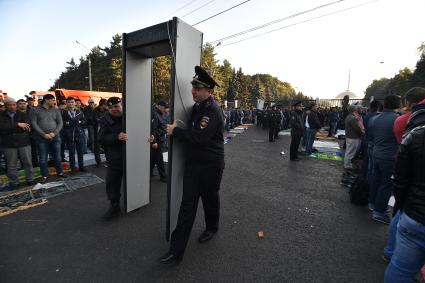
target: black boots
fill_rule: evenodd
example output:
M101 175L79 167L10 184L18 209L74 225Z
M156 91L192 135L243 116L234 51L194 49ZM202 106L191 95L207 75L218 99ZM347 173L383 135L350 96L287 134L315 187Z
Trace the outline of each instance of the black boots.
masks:
M102 218L107 221L108 221L114 218L119 216L121 214L121 210L119 204L119 202L112 201L111 204L110 208L108 210L103 216Z
M199 243L203 243L209 241L211 239L212 239L216 232L215 231L205 230L200 236L198 239L198 240Z
M167 253L158 259L157 262L162 264L169 265L177 265L181 262L182 258L181 256L177 256L169 252L167 252Z

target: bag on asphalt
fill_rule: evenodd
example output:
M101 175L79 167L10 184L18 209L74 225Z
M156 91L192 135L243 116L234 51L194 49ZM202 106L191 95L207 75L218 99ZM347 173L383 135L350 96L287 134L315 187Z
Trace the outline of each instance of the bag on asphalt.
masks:
M355 180L351 187L349 191L350 202L353 204L358 205L368 205L369 188L367 180L361 176L358 176Z

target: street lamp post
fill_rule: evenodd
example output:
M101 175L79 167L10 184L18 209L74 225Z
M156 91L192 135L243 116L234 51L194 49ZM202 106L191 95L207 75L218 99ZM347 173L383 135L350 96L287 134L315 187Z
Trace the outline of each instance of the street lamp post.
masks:
M91 64L90 53L89 53L88 57L89 73L89 83L90 91L92 91L92 79ZM90 49L88 48L83 44L76 40L75 42L80 45L87 49L90 52Z

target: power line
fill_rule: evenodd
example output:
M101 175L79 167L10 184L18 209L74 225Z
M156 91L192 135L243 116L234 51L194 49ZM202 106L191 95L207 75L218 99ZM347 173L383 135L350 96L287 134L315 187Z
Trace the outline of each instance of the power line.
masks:
M179 11L180 11L193 3L197 1L198 0L191 0L191 1L177 9L171 13L166 16L166 18L167 18L172 15Z
M272 21L243 31L224 37L223 38L212 41L209 43L213 44L229 39L235 37L254 31L268 26L274 24L278 23L282 21L286 20L299 16L303 14L309 13L313 11L333 5L344 1L346 0L340 0L332 2L322 5L303 11L287 16L283 18Z
M195 26L208 20L217 16L233 9L246 3L251 1L252 0L247 0L245 1L244 1L234 6L227 9L216 14L209 17L194 24L191 26Z
M208 2L193 10L186 14L180 17L183 18L195 12L208 5L215 1L216 0L212 0Z
M357 5L347 8L339 10L319 16L315 17L302 21L288 25L269 31L250 37L237 41L223 45L217 44L217 48L223 47L235 44L251 39L264 35L277 31L290 27L298 25L304 23L308 22L328 16L339 13L363 6L379 1L380 0L375 0Z

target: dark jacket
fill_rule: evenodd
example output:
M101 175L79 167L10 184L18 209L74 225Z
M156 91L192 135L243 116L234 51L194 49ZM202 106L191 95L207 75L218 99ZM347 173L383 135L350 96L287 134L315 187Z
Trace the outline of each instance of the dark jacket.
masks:
M24 130L17 126L18 123L25 123L29 124L29 120L26 114L22 112L18 111L15 114L13 122L7 111L2 111L4 112L0 112L0 127L1 143L3 147L17 148L27 146L31 144L30 137L30 132Z
M373 145L372 155L373 157L385 160L395 160L398 144L393 132L393 128L394 122L399 115L395 111L383 109L385 110L382 113L370 120L368 127L368 135Z
M379 114L378 112L369 112L365 117L363 120L364 130L365 128L365 132L364 139L365 137L365 142L368 143L370 142L370 138L368 134L368 130L369 124L370 119Z
M224 141L223 137L224 125L224 117L220 108L211 96L204 101L194 105L192 111L191 116L187 124L187 129L176 127L173 132L173 136L183 142L186 148L186 152L187 162L198 162L219 161L224 159Z
M339 115L338 112L334 111L330 111L328 115L329 122L332 123L338 123L339 119Z
M303 120L303 112L300 110L293 110L290 115L290 119L291 135L297 134L299 135L303 135L305 128Z
M165 142L166 130L165 122L163 116L162 112L155 106L152 110L151 129L151 133L154 137L154 139L153 143L157 143L160 146Z
M306 113L304 119L304 125L308 117L308 122L311 129L315 129L318 130L322 127L321 123L319 119L319 115L316 111L310 110L309 113Z
M414 112L410 118L402 142L399 147L396 162L394 176L394 193L397 203L402 211L416 221L425 225L425 176L424 172L425 164L425 108L420 111Z
M82 109L83 113L86 120L86 125L89 126L96 126L98 123L97 114L95 110L96 109L92 109L88 106Z
M124 142L118 140L119 133L123 132L122 117L116 117L112 116L108 113L99 121L100 127L98 134L98 141L104 149L106 153L106 157L108 162L122 162L123 158L123 154Z
M97 121L98 124L102 118L109 112L105 110L106 111L102 111L99 106L94 109L96 110L94 110Z
M84 134L84 128L86 125L86 120L84 115L82 111L80 110L75 110L75 116L73 119L70 115L68 110L63 110L62 112L63 128L63 136L68 140L77 141L81 139L82 139L82 135Z
M270 113L270 117L269 115L270 122L269 126L272 128L280 128L282 119L282 117L279 111L277 110L271 110Z

